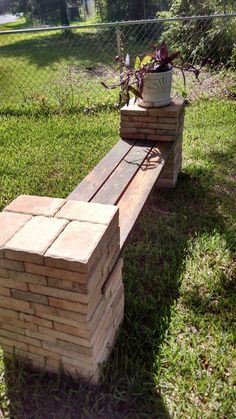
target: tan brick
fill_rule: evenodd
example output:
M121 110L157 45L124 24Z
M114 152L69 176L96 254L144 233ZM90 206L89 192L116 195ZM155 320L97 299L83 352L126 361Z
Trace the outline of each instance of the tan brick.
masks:
M23 227L26 222L30 220L31 216L19 214L12 214L4 212L0 213L0 248L1 248L13 237L15 233Z
M34 347L36 346L30 345L29 346L29 353L41 355L45 357L47 357L51 359L60 360L60 355L57 353L53 351L50 351L44 348Z
M57 341L56 337L52 336L52 334L46 334L36 331L26 330L25 333L26 336L37 339L40 341L44 341L49 342L56 344L57 342ZM48 329L49 331L52 329Z
M2 286L0 286L0 295L5 296L11 296L11 294L10 289Z
M107 226L112 222L118 226L119 211L117 206L100 204L96 203L77 201L68 200L66 204L62 207L55 217L84 222L87 222L97 224L101 224Z
M78 272L74 272L63 269L59 269L46 266L37 265L35 264L25 263L25 268L27 272L34 274L36 274L59 279L71 281L73 282L86 283L87 279L87 276L83 273Z
M6 287L10 289L10 288L19 289L25 291L27 291L28 288L26 283L17 281L18 280L13 280L9 278L0 278L0 286L2 286ZM11 271L8 272L11 273Z
M33 313L33 310L31 308L29 303L25 301L20 301L17 299L9 297L4 297L4 300L0 299L0 307L6 308L4 307L6 307L9 309L17 310L25 312L31 314Z
M4 248L4 252L6 257L17 258L22 261L44 264L43 255L48 248L53 242L64 228L68 222L68 220L59 219L40 216L36 216L31 219L20 231L18 231L10 241L8 241Z
M172 124L176 125L178 123L179 119L176 117L170 118L172 117L167 118L169 117L158 117L158 122L161 124L166 124L170 125Z
M68 334L55 330L48 329L43 327L39 327L39 331L44 334L53 336L62 340L77 344L85 347L91 348L92 346L91 342L87 339L81 337Z
M0 336L11 340L15 342L18 342L28 344L32 344L30 345L41 347L41 343L39 340L19 334L16 332L12 332L1 329L0 330Z
M41 318L45 318L48 320L52 320L61 323L72 325L76 327L80 325L81 326L85 326L86 322L86 316L82 314L56 308L50 306L40 305L32 302L32 306L35 311L37 316Z
M74 302L83 303L87 303L88 299L87 295L76 293L78 292L72 292L48 287L44 287L39 285L29 284L29 290L32 292L40 294L44 296L48 296L55 297L65 300L68 300Z
M14 323L17 319L18 321L18 312L16 311L10 310L4 307L5 308L0 308L0 316L2 321L5 320L10 323L13 321Z
M6 269L9 270L17 271L21 272L25 271L23 262L16 261L3 259L1 260L0 261L0 268Z
M9 271L9 275L8 273L9 278L17 282L17 281L21 281L26 283L30 283L42 285L47 285L47 281L45 277L41 275L34 275L29 273L23 272L25 273L19 272Z
M1 268L0 266L0 278L8 278L8 273L7 269Z
M49 305L55 307L62 309L80 313L85 314L87 314L88 309L87 305L76 302L68 301L51 297L49 297Z
M7 320L7 323L6 320L5 321L4 317L1 317L0 323L0 327L3 329L17 331L21 329L25 330L26 329L33 330L31 331L36 331L38 330L38 326L34 324L33 324L18 320L12 317L11 319L10 316Z
M97 385L99 382L101 375L101 373L98 368L96 371L91 371L89 368L87 369L80 367L76 367L71 365L64 362L63 363L63 368L66 374L72 377L76 380L82 379L89 383L91 385Z
M120 112L122 116L125 115L134 117L133 116L147 115L147 110L144 108L139 107L136 103L135 105L131 100L130 103L128 106L126 104L125 106L121 108Z
M54 329L63 333L68 334L72 336L81 337L79 338L89 339L91 335L90 331L87 330L83 328L79 325L75 326L71 326L71 325L54 322Z
M56 213L66 201L63 199L52 198L36 196L26 195L19 196L6 207L5 207L4 211L35 215L40 216L44 216L53 217Z
M29 328L29 327L28 323L36 325L43 326L48 328L52 328L53 326L53 322L49 320L42 319L32 315L22 314L24 313L19 313L19 319L22 321L26 322L26 327Z
M16 290L12 290L12 294L15 298L26 301L39 303L42 304L48 304L48 299L46 296L34 293L28 291Z
M68 356L66 357L76 358L78 361L81 360L81 367L82 365L86 365L89 367L92 362L90 355L86 354L86 351L90 353L91 351L87 348L71 343L58 340L56 345L52 343L48 342L42 342L42 347L48 350L54 351L58 354Z
M27 344L20 341L17 341L13 339L7 338L9 337L4 337L0 335L0 344L4 347L6 344L8 347L20 349L27 351L28 347Z
M56 268L62 268L82 272L88 272L91 265L99 252L99 247L106 231L106 226L99 224L95 224L84 222L73 221L68 224L64 230L45 253L45 262L47 265L51 265Z
M53 278L49 277L48 279L47 277L48 286L54 288L71 291L83 293L83 294L86 293L86 287L83 285L75 282L69 281L65 281L61 279ZM83 300L86 301L86 300L87 299Z

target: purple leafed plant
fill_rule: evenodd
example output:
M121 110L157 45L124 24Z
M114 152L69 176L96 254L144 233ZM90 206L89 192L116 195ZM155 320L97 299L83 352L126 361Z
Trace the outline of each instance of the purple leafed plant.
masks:
M165 41L163 41L160 46L153 45L154 53L146 53L142 60L138 57L136 57L134 68L131 66L129 54L127 54L125 59L118 55L115 60L119 63L119 67L121 74L121 79L119 83L109 86L106 83L102 82L103 86L108 89L114 89L118 87L121 87L119 104L125 103L129 103L131 93L135 95L135 100L138 98L142 99L143 86L145 75L149 73L159 73L168 71L172 69L174 60L179 57L180 51L170 54L167 45ZM184 70L195 72L194 73L198 79L199 71L192 66L178 66L174 66L182 71L185 84L185 79Z

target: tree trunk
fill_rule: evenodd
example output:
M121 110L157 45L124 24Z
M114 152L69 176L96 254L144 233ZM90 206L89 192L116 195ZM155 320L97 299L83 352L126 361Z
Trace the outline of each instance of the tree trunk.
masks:
M59 0L60 12L61 24L64 26L68 26L70 25L67 12L67 7L66 0Z

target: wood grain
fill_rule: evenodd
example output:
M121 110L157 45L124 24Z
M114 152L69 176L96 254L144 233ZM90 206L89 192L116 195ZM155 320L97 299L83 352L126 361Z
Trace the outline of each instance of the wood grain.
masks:
M90 201L99 189L104 183L119 164L122 160L132 148L135 145L136 141L128 140L119 140L118 142L107 154L89 174L85 178L70 194L66 199L85 201Z

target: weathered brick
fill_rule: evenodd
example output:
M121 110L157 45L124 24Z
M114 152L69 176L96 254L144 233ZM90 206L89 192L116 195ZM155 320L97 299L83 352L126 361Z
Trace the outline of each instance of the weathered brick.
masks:
M0 266L0 278L8 278L8 273L7 269L1 268Z
M76 336L69 334L68 334L55 330L48 329L43 327L39 327L39 331L45 335L49 334L47 335L53 336L62 340L77 344L83 346L91 348L91 344L89 340L81 337L80 336Z
M85 283L87 282L87 278L86 274L79 272L74 272L63 269L51 268L53 267L37 265L35 264L25 263L25 270L30 273L35 274L51 277L59 279L66 280L74 282Z
M80 272L88 272L91 265L99 252L99 246L106 231L106 226L99 224L95 224L84 222L73 221L68 224L64 230L45 253L45 262L47 265L51 265L56 268L62 268L74 270Z
M23 262L10 260L9 260L4 259L0 260L0 268L6 269L9 270L17 271L22 272L26 269L24 269L24 264Z
M9 339L11 338L1 336L1 333L0 336L0 344L4 347L6 344L8 347L15 348L13 347L27 351L28 349L28 348L27 344L22 342L23 341L18 341L14 339Z
M52 320L61 323L72 325L76 327L80 325L84 327L85 327L86 321L86 316L82 314L56 308L50 306L42 305L36 303L32 303L32 306L35 311L37 317L45 318L48 320Z
M56 213L66 201L63 199L43 197L38 196L26 195L19 196L6 207L5 207L4 211L12 212L17 213L29 214L37 216L44 216L53 217Z
M68 220L59 219L40 216L36 216L31 219L28 223L24 225L21 230L16 233L12 239L8 241L4 248L4 252L6 257L17 258L17 260L22 260L28 262L44 264L43 255L48 248L53 242L64 228L68 222ZM34 238L37 237L37 240Z
M11 294L10 289L2 286L0 286L0 295L5 296L11 296ZM1 282L1 277L0 280Z
M31 314L33 313L33 310L31 308L29 303L25 301L20 301L17 299L9 297L4 297L4 300L0 299L0 307L6 308L4 307L6 307L9 309L17 310Z
M121 137L125 139L132 139L136 140L145 138L143 136L143 134L134 133L130 133L123 131L122 132Z
M0 286L3 286L8 288L21 289L19 290L27 291L28 288L26 283L22 282L8 278L0 278ZM11 273L11 271L8 272Z
M39 332L41 331L36 331L26 330L25 332L26 336L37 339L40 341L44 341L49 342L56 344L57 342L57 341L56 337L52 336L52 334L46 334ZM52 329L47 329L50 330Z
M9 275L8 273L9 278L13 280L17 283L19 281L25 282L26 283L30 283L42 285L47 285L47 281L45 277L41 275L35 275L25 272L22 273L22 272L9 271Z
M145 128L139 128L138 131L138 133L143 134L155 134L155 129Z
M29 337L21 335L17 333L12 332L1 329L0 330L0 336L6 338L15 342L20 342L20 344L32 344L30 345L41 347L41 343L39 340Z
M62 341L63 340L58 340L56 345L52 343L48 342L42 342L42 347L48 350L54 351L59 354L62 355L69 357L74 358L78 360L78 363L81 359L81 366L87 364L88 368L91 364L93 360L89 358L90 351L91 353L90 349L71 343Z
M112 222L118 225L119 212L117 206L100 204L96 203L77 201L68 200L66 203L54 217L62 218L70 220L93 223L96 224L101 224L107 226Z
M51 297L49 297L49 305L55 307L62 309L80 313L85 314L87 314L88 309L87 305L76 302L68 301Z
M87 303L89 298L85 295L76 292L72 292L48 287L44 287L39 285L29 284L29 290L32 292L40 294L43 296L48 296L70 301L74 302L83 303Z
M53 278L49 277L48 279L47 277L48 286L54 288L64 290L72 291L81 293L85 294L87 292L85 286L76 282L69 281L65 281L61 279ZM86 301L86 300L87 299L83 300Z
M26 322L27 326L28 329L28 323L36 325L43 326L48 328L52 328L53 327L53 323L51 320L47 320L45 319L39 318L35 316L22 313L19 313L19 319L25 322Z
M86 339L89 339L91 335L90 331L86 330L86 329L81 327L79 324L77 326L73 326L66 324L68 323L64 324L54 322L54 329L57 331L74 336Z
M46 296L34 293L28 291L16 290L12 290L12 294L15 298L26 301L39 303L42 304L48 304L48 299Z
M29 345L29 353L41 355L45 357L47 357L51 359L60 360L60 355L57 353L53 351L50 351L44 348L38 347L32 346L34 345Z
M18 320L18 312L13 310L8 310L10 309L3 307L5 308L0 308L0 316L2 321L6 321L5 320L10 324L12 320L14 322Z
M13 237L15 233L23 227L25 223L30 220L31 216L27 215L17 214L12 214L4 212L0 213L0 249Z

